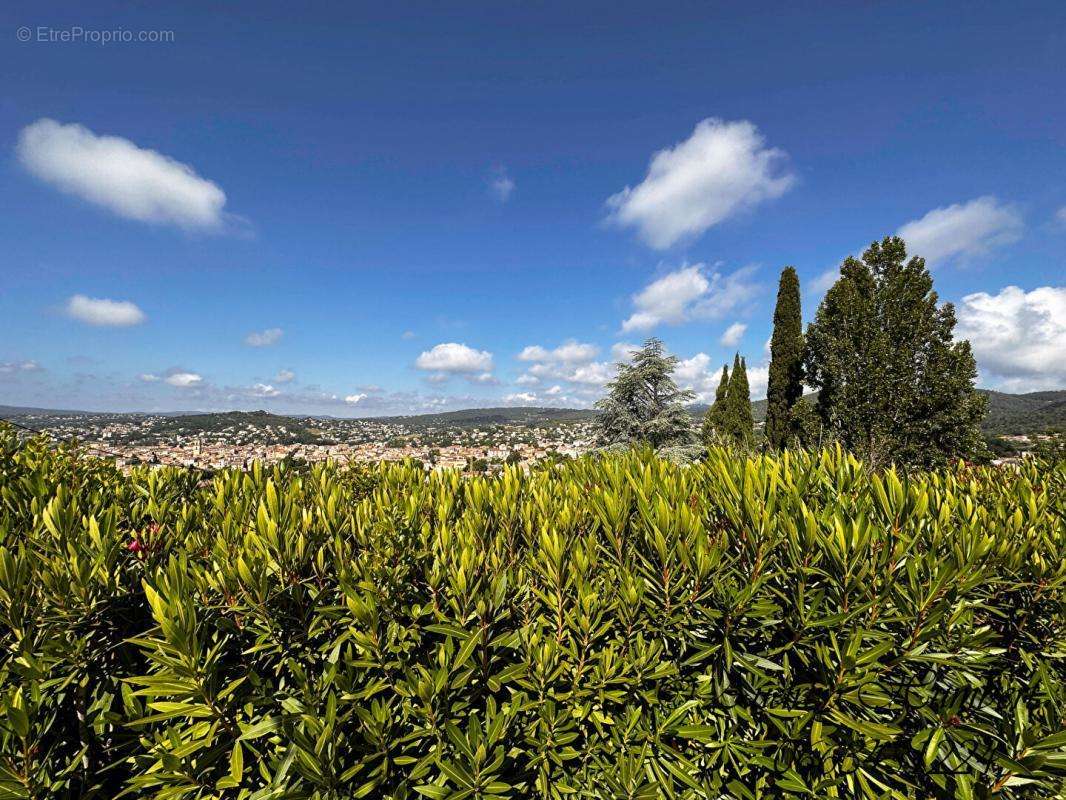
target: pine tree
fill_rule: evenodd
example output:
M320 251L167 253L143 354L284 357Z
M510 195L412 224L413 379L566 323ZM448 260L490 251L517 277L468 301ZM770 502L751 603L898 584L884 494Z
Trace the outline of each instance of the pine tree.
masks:
M767 394L767 411L765 423L765 433L770 446L775 449L781 449L797 434L793 408L802 395L803 365L803 340L799 280L795 269L790 266L782 270L774 314Z
M724 435L723 423L727 416L729 376L728 365L723 365L721 378L716 391L715 400L705 413L701 433L704 443L709 445Z
M983 449L979 429L985 402L975 391L976 364L968 342L954 342L955 313L951 303L940 305L923 258L906 258L905 242L898 237L888 237L867 249L860 260L849 256L841 266L841 277L827 293L807 333L805 365L808 383L819 390L817 411L826 432L876 466L892 463L934 468L952 458L977 456Z
M630 363L619 363L617 377L607 385L608 395L596 404L602 412L597 420L597 440L601 445L646 443L655 448L689 444L694 440L694 433L691 418L683 404L694 399L694 392L680 390L672 378L672 373L678 363L677 357L666 355L662 341L651 337L632 357Z
M730 376L727 394L727 406L729 410L729 415L725 426L730 437L742 444L749 444L754 438L754 420L750 397L750 391L745 362L737 353L735 357L733 370Z

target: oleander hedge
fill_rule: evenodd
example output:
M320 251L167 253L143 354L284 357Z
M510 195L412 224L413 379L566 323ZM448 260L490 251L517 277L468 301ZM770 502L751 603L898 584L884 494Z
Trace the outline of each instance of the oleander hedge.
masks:
M527 475L511 468L495 479L423 471L417 465L274 467L212 476L171 468L121 474L109 465L0 436L0 798L660 798L1061 798L1066 778L1066 464L1031 463L1008 468L958 466L930 475L873 474L841 451L746 458L716 449L703 464L676 466L647 453L585 458Z

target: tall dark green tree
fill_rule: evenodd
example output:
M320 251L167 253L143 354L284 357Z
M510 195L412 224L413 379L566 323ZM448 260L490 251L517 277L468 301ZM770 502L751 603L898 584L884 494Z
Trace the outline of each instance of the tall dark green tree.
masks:
M796 434L796 421L792 410L802 395L803 367L803 339L799 280L795 268L788 265L781 273L773 321L767 394L767 410L765 424L765 433L770 446L775 449L782 449Z
M678 362L678 358L666 354L662 341L652 337L626 362L619 363L617 377L607 385L608 394L595 405L602 411L597 420L597 440L601 445L646 443L655 448L691 444L695 438L691 417L683 405L695 397L693 392L679 389L671 376Z
M701 433L701 437L706 444L711 444L717 439L724 435L724 422L728 414L728 398L729 376L728 365L723 365L720 381L716 391L715 400L705 413Z
M923 258L906 258L906 245L900 237L888 237L871 245L859 260L851 256L843 262L840 279L827 293L806 336L805 369L808 383L819 390L817 410L825 430L876 467L893 463L931 468L957 457L972 457L984 450L978 426L985 412L984 400L975 391L976 364L968 342L954 342L955 313L951 303L940 305Z
M730 375L727 396L727 406L729 410L729 414L726 424L726 429L729 436L741 444L749 444L754 438L754 419L750 396L750 388L747 376L745 360L736 354L733 369Z

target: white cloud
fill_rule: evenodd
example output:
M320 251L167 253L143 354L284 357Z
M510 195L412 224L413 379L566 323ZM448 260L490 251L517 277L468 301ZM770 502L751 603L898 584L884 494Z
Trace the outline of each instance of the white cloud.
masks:
M544 347L537 345L531 345L524 348L517 357L519 361L545 361L550 359L550 352Z
M281 394L280 390L268 384L260 383L255 383L249 392L256 397L276 397Z
M611 212L609 220L619 225L636 227L644 240L655 249L665 249L684 238L698 235L736 213L784 194L795 182L794 176L779 167L786 156L782 150L767 147L755 125L745 120L729 122L709 117L698 124L689 139L653 154L645 179L635 187L627 187L607 200Z
M509 199L516 187L514 180L509 175L506 169L501 167L494 171L490 184L490 188L492 192L501 203L505 203Z
M1024 226L1020 215L1016 209L1001 203L993 196L984 196L967 202L933 209L919 219L907 222L897 232L906 242L909 254L923 257L931 267L953 259L968 259L985 255L996 247L1018 241Z
M411 340L416 338L416 334L410 330L406 330L401 334L401 339L405 340Z
M620 342L612 345L611 352L612 358L616 361L629 361L634 353L640 349L640 345L624 342Z
M415 365L418 369L430 372L429 380L438 383L445 382L451 375L460 375L473 382L486 383L495 382L492 375L493 357L489 351L480 351L463 344L451 342L438 344L430 350L422 352L415 361Z
M139 381L150 383L158 382L161 378L157 375L152 373L143 373L138 376Z
M35 360L18 361L0 362L0 374L30 373L43 371L43 368Z
M622 331L647 330L661 323L676 324L686 321L688 310L695 301L705 295L710 290L710 282L703 273L701 264L680 269L654 281L633 297L633 303L638 310L622 324Z
M679 362L674 371L674 378L680 388L695 391L697 402L709 402L713 399L715 390L717 386L716 376L718 373L710 369L711 359L706 353L701 352L688 359L683 359Z
M508 404L513 404L517 403L522 404L532 404L537 402L537 396L535 393L525 392L514 393L504 396L503 401Z
M132 302L88 297L77 293L70 298L66 306L67 315L80 321L96 326L125 327L139 324L145 321L146 316L141 309Z
M755 296L760 289L760 285L750 280L754 267L744 267L727 276L714 272L708 278L703 263L680 268L652 282L633 297L634 313L622 323L622 332L649 330L661 324L677 325L694 319L717 319L735 310Z
M688 359L682 359L675 368L674 377L680 388L694 390L697 402L706 403L713 402L721 376L721 364L712 366L711 358L705 353L701 352ZM750 394L752 401L764 399L768 378L768 364L765 360L762 364L746 366ZM732 360L728 364L732 369Z
M62 191L103 207L122 217L147 222L173 224L186 229L216 229L222 226L226 195L218 185L197 175L191 167L152 150L141 148L125 138L98 135L78 124L62 124L50 119L40 119L21 130L16 150L19 160L32 175Z
M719 342L722 346L727 348L736 346L742 338L747 328L746 324L736 322L729 326L720 338Z
M280 369L273 380L277 383L283 384L292 382L296 376L293 371L286 369Z
M543 381L562 381L572 385L578 391L598 390L613 377L614 367L611 363L594 361L601 350L595 345L571 339L552 349L537 345L526 346L518 355L518 360L531 363L526 372L516 380L518 384L526 386L538 385ZM546 394L559 399L563 389L557 386L559 391L547 390Z
M1054 218L1056 222L1062 224L1066 224L1066 205L1057 210Z
M195 388L203 385L203 380L201 375L195 373L178 371L172 373L166 377L165 382L172 386L183 388Z
M957 309L957 338L970 340L981 374L992 386L1009 391L1028 391L1066 387L1066 287L1040 287L1027 292L1016 286L1008 286L995 295L981 292L964 296Z
M764 362L753 366L746 366L747 375L749 384L750 393L752 400L760 400L765 398L768 382L768 363Z
M244 341L248 346L257 347L263 347L270 346L277 343L283 337L283 330L280 328L271 328L258 332L251 332L245 337Z
M551 350L538 345L527 346L518 355L518 360L533 362L554 362L570 364L584 363L592 360L599 354L599 348L593 344L581 343L572 339Z
M593 362L575 367L570 373L562 376L568 382L594 387L602 387L614 378L615 368L613 364L604 362Z
M358 393L356 394L347 395L344 399L344 402L351 405L354 405L365 399L368 395L365 393Z

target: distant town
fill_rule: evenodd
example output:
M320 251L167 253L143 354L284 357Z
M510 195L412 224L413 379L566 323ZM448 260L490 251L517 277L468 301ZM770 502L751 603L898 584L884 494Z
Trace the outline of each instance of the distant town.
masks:
M0 406L0 417L11 422L23 438L42 433L57 442L78 442L88 454L112 459L124 470L139 465L188 466L208 470L243 468L255 461L273 463L284 460L358 462L418 460L428 469L453 468L483 472L497 471L506 463L529 466L545 460L577 456L594 447L594 410L536 407L485 408L411 416L356 419L283 415L262 411L234 411L195 414L97 413ZM981 430L996 462L1011 461L1031 451L1052 431L1066 428L1066 391L1050 391L1016 395L978 390L988 398L988 413ZM763 399L752 404L757 432L761 432L767 404ZM692 406L691 413L701 415L706 407Z
M476 415L451 419L444 415L379 420L287 417L260 411L174 416L60 412L22 413L17 418L20 435L27 437L37 430L57 439L79 443L91 454L114 459L119 467L128 468L140 465L171 465L213 470L248 467L254 460L272 464L286 459L310 462L332 460L342 463L417 460L428 468L458 468L481 472L498 470L505 464L531 465L546 459L578 456L592 446L592 416L576 412L578 419L525 418L480 421Z

